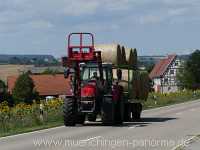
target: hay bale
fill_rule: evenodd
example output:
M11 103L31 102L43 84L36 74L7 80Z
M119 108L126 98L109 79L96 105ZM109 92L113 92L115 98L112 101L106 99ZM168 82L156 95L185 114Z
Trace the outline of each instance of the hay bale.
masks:
M130 49L124 47L122 51L121 45L117 44L109 44L105 45L103 44L101 45L95 45L95 50L97 51L101 51L102 53L102 61L104 62L111 63L115 65L122 65L127 64L127 60L129 60L130 53Z

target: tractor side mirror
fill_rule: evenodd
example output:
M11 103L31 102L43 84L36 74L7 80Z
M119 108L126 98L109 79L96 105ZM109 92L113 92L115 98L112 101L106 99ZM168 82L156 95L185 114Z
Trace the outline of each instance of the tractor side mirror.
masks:
M121 69L117 69L117 79L118 81L122 79L122 70Z
M68 68L64 70L64 77L65 79L69 77L70 73L70 69Z

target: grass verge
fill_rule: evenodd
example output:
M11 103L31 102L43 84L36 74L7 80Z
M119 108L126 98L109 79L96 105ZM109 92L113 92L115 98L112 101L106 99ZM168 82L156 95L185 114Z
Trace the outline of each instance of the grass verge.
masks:
M36 131L50 128L61 126L63 125L63 122L61 121L57 122L53 122L41 125L40 126L26 127L22 129L18 128L11 130L5 133L5 132L0 135L0 137L4 137L14 135L25 133Z
M183 91L185 92L180 92L167 94L151 93L149 96L148 100L145 102L144 103L144 109L151 109L159 107L167 106L181 103L192 101L200 99L200 91L192 92L194 91Z

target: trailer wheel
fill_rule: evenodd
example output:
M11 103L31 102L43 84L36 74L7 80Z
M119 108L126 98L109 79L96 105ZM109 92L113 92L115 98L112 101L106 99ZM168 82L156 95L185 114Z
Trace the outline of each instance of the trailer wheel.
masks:
M124 107L123 109L124 106L123 99L121 99L114 105L116 105L115 108L115 124L122 124L124 119L123 117L124 115Z
M95 114L88 114L87 118L89 119L87 120L92 122L96 121L97 115Z
M125 105L124 103L124 121L127 122L131 121L131 113L130 106L127 102Z
M76 107L75 102L73 98L66 98L64 101L63 109L64 123L65 126L75 126L76 122L75 124L76 116Z
M134 121L135 120L140 120L141 119L142 105L141 103L136 103L133 105L132 112Z

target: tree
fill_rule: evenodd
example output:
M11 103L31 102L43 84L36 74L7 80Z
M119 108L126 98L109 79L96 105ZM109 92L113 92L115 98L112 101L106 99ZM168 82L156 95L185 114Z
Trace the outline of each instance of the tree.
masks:
M12 95L15 102L16 103L22 102L31 104L33 100L35 97L36 99L37 93L34 88L34 84L32 79L29 75L28 73L23 73L23 74L19 76L15 84L15 86L13 90L13 95Z
M133 65L136 70L138 67L138 62L137 49L135 48L133 53L134 61Z
M126 65L127 63L126 58L126 54L125 47L123 45L121 51L122 65Z
M7 94L6 87L5 83L1 80L0 81L0 103L7 100Z
M119 44L117 47L117 65L121 65L122 64L122 60L121 55L122 55L121 50L121 48Z
M129 57L129 65L133 67L134 70L137 70L138 68L138 64L137 51L136 49L132 50L134 49L131 49Z
M177 76L177 78L180 84L183 88L192 89L194 90L200 88L200 50L197 50L191 54L189 58L183 66L183 69L180 70Z
M146 65L146 69L148 73L152 73L151 72L153 69L155 65L156 64L150 64L150 63Z

